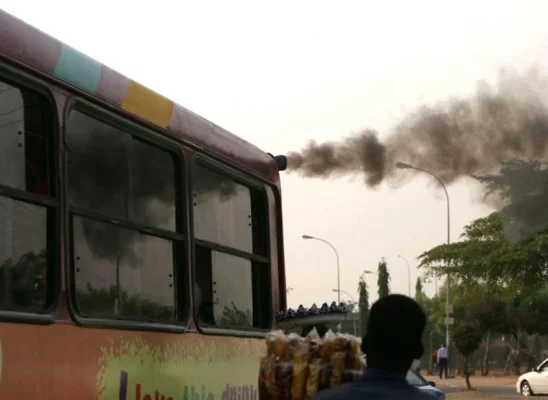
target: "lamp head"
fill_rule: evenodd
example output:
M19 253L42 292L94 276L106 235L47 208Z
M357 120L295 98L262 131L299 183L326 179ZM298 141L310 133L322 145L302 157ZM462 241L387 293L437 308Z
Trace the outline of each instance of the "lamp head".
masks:
M399 162L398 162L395 164L396 168L401 169L411 169L414 167L410 165L405 163Z

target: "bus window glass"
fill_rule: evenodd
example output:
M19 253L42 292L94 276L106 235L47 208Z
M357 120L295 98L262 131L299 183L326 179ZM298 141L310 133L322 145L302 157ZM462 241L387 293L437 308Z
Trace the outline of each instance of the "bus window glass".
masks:
M78 111L74 111L69 115L67 140L68 144L68 176L69 186L68 195L70 203L76 207L88 209L162 229L175 231L175 165L173 157L167 152L135 139L132 135Z
M196 166L193 173L194 217L194 233L196 238L220 244L251 253L253 244L251 221L251 203L250 190L246 187L235 182L214 171Z
M46 304L46 279L48 271L47 242L47 208L13 200L0 195L0 309L7 310L39 310L44 308Z
M176 322L180 316L177 302L176 247L183 238L176 231L176 181L182 179L176 177L176 158L170 153L118 128L78 111L73 111L69 117L67 134L69 151L68 178L69 209L72 223L72 257L76 307L82 318L129 320L134 321L154 321L168 323Z
M171 241L126 229L113 225L75 217L73 221L76 301L79 311L84 317L97 318L141 319L156 321L172 321L175 317L175 303L173 269L173 254Z
M130 198L129 211L130 219L140 223L162 229L176 231L176 221L175 206L176 202L174 161L170 154L158 148L137 140L132 140L130 160L131 169Z
M260 328L267 329L270 323L270 274L267 244L267 212L266 197L263 191L242 184L220 173L199 165L194 165L192 174L195 247L195 299L200 294L196 305L199 321L202 325L236 329Z
M49 149L46 132L49 127L47 123L47 117L49 113L49 108L43 98L25 89L20 89L0 81L0 184L21 190L44 195L49 195L48 169Z
M12 85L0 80L0 185L16 190L7 197L0 194L0 310L35 312L43 312L51 299L48 295L48 281L51 277L48 247L48 215L51 211L44 205L40 205L44 200L44 196L51 194L49 187L49 154L51 133L51 108L45 98L25 88ZM33 204L27 202L18 196L18 191L33 195Z
M230 326L253 327L252 270L250 260L234 256L216 251L212 251L212 256L211 265L212 271L213 303L213 313L216 323L223 326Z
M100 211L109 215L127 218L127 205L129 201L128 184L129 180L128 163L128 156L131 139L131 135L77 111L72 111L69 116L67 132L68 162L68 199L70 203L78 207Z

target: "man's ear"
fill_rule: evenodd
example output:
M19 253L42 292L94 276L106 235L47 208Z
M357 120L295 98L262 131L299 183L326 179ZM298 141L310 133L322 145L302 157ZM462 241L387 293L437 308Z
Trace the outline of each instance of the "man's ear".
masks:
M424 352L424 347L422 343L423 342L418 341L413 347L412 352L413 353L412 355L413 359L419 359L423 356Z

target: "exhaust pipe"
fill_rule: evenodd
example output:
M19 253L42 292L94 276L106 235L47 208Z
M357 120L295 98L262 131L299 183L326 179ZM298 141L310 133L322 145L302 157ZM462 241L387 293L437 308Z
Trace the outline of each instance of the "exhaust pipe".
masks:
M285 171L287 168L287 157L284 155L279 155L275 156L270 153L266 153L269 155L275 160L276 164L277 167L279 171Z

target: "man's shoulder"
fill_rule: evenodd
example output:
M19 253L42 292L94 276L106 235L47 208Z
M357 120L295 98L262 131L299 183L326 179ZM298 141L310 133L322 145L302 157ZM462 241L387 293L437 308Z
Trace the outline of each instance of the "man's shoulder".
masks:
M321 391L314 396L313 400L324 400L341 399L345 398L345 394L349 395L351 391L350 387L354 383L348 383L341 386L324 390Z
M355 381L338 387L320 391L312 400L354 400L363 399L390 398L395 395L398 397L403 396L408 400L432 400L433 396L417 388L409 385L401 386L386 385L386 381L382 383L372 382Z

